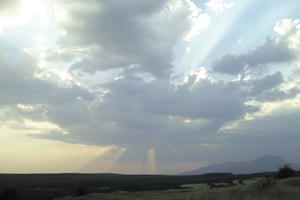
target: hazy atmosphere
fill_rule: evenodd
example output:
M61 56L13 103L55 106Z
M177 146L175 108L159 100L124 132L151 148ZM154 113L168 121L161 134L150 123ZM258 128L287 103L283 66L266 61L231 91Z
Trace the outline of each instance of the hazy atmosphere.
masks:
M279 156L291 162L299 163L300 118L300 0L81 0L0 0L0 173L106 172L137 174L174 174L212 164L229 161L252 160L266 154Z

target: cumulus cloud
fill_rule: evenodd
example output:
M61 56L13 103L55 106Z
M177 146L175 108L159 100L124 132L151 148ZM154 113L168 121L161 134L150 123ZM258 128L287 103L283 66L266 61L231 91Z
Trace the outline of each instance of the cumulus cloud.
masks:
M6 62L2 58L0 66L1 73L0 76L0 83L1 95L0 104L8 105L19 104L63 104L71 101L77 97L80 97L84 99L92 99L93 95L81 87L75 86L68 88L61 87L50 81L45 80L35 77L35 72L36 68L33 66L37 64L29 58L29 60L25 58L24 60L18 61L12 63Z
M169 75L172 70L172 64L173 54L172 49L178 41L185 39L189 39L208 25L209 17L201 12L201 11L193 2L188 0L148 1L124 1L121 3L118 1L96 1L90 0L89 3L78 1L63 1L68 15L67 19L61 23L61 27L65 30L65 34L59 42L64 48L69 48L71 52L73 47L78 47L85 50L85 55L80 61L73 65L73 69L80 69L92 73L99 70L104 70L118 68L134 68L134 71L147 72L159 77Z
M263 92L257 96L256 95L256 100L261 101L259 102L272 101L282 101L288 99L292 99L296 97L300 92L300 89L298 87L294 87L290 89L289 89L286 91L278 89Z
M128 107L128 103L123 101L129 98L131 101L134 96L134 102L127 102L134 105L138 105L142 111L167 115L172 115L195 119L200 118L220 119L233 118L240 116L245 108L243 104L245 96L238 84L232 83L227 84L221 81L214 83L208 80L204 79L197 81L191 76L189 81L183 85L175 88L175 86L164 80L156 81L149 83L143 83L143 80L134 78L129 78L121 79L110 84L107 89L113 91L107 97L108 102L113 102L121 108L131 110L137 110L133 107ZM124 98L118 98L120 94Z
M232 2L227 2L224 0L211 0L207 2L206 5L209 9L217 14L223 13L222 12L226 9L232 7L234 4L234 2L230 1Z
M217 72L230 74L233 75L242 72L245 66L245 62L244 61L241 57L229 54L222 57L222 58L214 62L212 65L213 70Z
M272 39L268 38L263 45L259 46L245 54L237 55L231 55L229 54L224 56L220 59L214 62L212 65L213 71L226 74L235 75L241 73L248 69L262 67L270 64L274 64L287 63L293 61L297 58L297 52L294 48L290 46L289 42L288 42L284 36L279 38L274 38Z
M265 76L264 78L260 79L254 80L252 84L252 88L250 93L255 96L259 94L260 94L265 91L269 91L269 90L274 88L284 82L283 77L281 73L280 72L276 72L275 74Z
M63 108L66 106L70 106L76 102L91 101L94 99L94 94L91 93L86 89L76 85L68 86L59 85L53 81L44 77L38 76L40 71L47 70L37 67L37 61L27 54L19 51L8 48L4 48L6 49L0 53L0 92L1 90L0 99L1 121L15 121L27 119L38 122L49 121L51 114L46 112L51 108L54 109L58 107ZM72 120L71 115L64 120ZM78 105L74 110L78 111Z
M272 130L281 128L272 124L282 120L288 120L293 117L280 118L277 114L271 123L266 116L256 119L256 112L264 113L263 106L271 102L277 105L283 100L296 99L299 92L299 83L287 78L286 73L279 68L273 68L279 64L288 64L297 59L299 35L299 23L294 21L283 21L276 24L275 30L279 35L268 39L261 45L241 55L228 54L211 64L214 72L232 75L242 74L239 79L230 80L229 76L216 78L214 73L206 74L200 69L198 74L193 74L186 77L185 82L179 83L169 78L172 72L174 59L173 50L176 45L184 45L182 41L193 42L192 38L204 29L210 22L210 17L204 13L191 0L148 1L144 0L108 1L89 0L85 1L57 0L65 10L65 19L58 24L64 32L55 47L30 50L40 52L38 62L23 52L13 52L7 54L7 50L1 50L0 73L0 116L2 121L16 120L48 123L55 126L31 137L94 145L116 145L116 152L107 155L122 153L121 161L132 161L141 160L146 162L146 155L150 148L156 151L158 162L176 162L197 161L201 158L209 160L212 155L221 157L220 148L227 144L233 148L228 148L227 155L237 144L239 139L231 139L224 130L231 130L232 134L245 133L246 139L256 135L263 134L262 140L271 136ZM93 84L86 83L82 77L78 77L77 84L65 84L63 79L59 84L48 71L52 68L62 70L70 76L82 72L88 72L85 78L93 80ZM229 6L222 1L208 1L208 6L217 13ZM103 70L118 69L117 77L112 76L108 81L103 81ZM272 68L256 77L253 71L267 67ZM281 127L295 126L294 122L287 122ZM249 115L254 116L252 121L247 120ZM44 66L38 67L41 61ZM264 127L260 130L255 128Z
M281 71L260 78L238 81L218 81L206 76L200 78L195 75L190 75L182 85L171 84L168 79L156 79L148 81L134 75L125 74L117 79L97 86L101 88L94 95L98 98L91 102L78 99L68 102L68 104L48 105L41 114L40 118L55 124L61 128L38 135L33 135L33 137L43 138L74 143L81 143L93 145L115 145L126 148L121 160L126 162L130 161L143 160L149 148L154 148L159 152L163 152L157 158L159 162L171 162L178 161L178 154L187 158L181 161L198 161L193 157L196 150L200 150L204 152L209 151L222 143L222 137L217 134L233 122L243 119L246 115L257 112L260 108L246 104L251 99L264 101L268 99L263 95L275 93L284 80ZM297 96L297 90L285 92L285 99ZM33 119L37 116L32 112L26 112L26 117ZM235 59L233 55L227 59Z
M291 61L296 58L297 55L294 49L290 48L288 43L286 41L273 39L268 38L264 44L258 47L251 51L247 54L242 56L249 67L256 67L267 64L274 63L282 63Z
M132 76L128 76L103 85L102 86L105 92L102 96L100 101L92 105L88 104L71 104L53 108L50 105L47 109L48 119L53 123L58 124L61 128L69 133L60 132L56 130L43 135L33 135L35 137L52 139L75 143L82 143L96 145L115 145L123 147L127 149L123 156L122 160L127 161L142 160L147 152L149 148L155 148L161 155L156 158L161 162L173 162L177 159L172 149L181 149L186 146L190 146L196 148L202 144L212 142L218 130L228 123L241 118L248 113L256 112L258 108L244 104L248 99L247 92L236 82L232 82L226 83L222 81L218 82L211 81L206 79L198 80L191 76L187 82L180 86L176 86L165 80L155 80L151 82L146 82L140 78ZM188 149L183 152L190 152ZM193 159L189 157L187 160Z

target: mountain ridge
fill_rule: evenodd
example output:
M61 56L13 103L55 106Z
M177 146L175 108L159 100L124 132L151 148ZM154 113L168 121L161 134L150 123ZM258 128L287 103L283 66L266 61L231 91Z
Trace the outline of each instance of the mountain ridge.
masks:
M296 170L300 170L300 164L296 164L289 162L285 160L280 157L271 155L264 155L256 159L249 161L239 161L235 162L229 161L219 164L215 164L204 167L197 169L180 173L179 175L200 175L208 173L223 173L244 174L255 173L273 171L277 171L279 167L281 167L284 165L288 165Z

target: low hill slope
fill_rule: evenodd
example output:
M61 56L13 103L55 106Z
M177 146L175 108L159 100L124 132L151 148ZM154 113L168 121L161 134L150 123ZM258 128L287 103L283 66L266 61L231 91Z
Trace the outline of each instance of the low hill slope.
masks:
M180 175L197 175L209 173L217 173L226 172L236 174L246 174L264 172L273 171L277 171L279 167L281 167L286 164L290 166L296 170L300 170L300 165L289 162L279 157L268 155L266 155L251 161L229 162L224 163L220 164L212 165L194 170L181 173Z

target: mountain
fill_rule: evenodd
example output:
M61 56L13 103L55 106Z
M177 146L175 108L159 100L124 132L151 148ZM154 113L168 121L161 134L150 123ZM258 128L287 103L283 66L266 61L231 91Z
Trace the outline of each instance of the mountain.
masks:
M236 174L245 174L262 172L277 171L279 167L281 167L286 164L296 170L300 170L300 165L291 163L279 157L274 156L270 155L265 155L257 159L250 161L231 162L227 162L225 163L212 165L194 170L181 173L180 175L197 175L211 173L217 173L226 172Z

